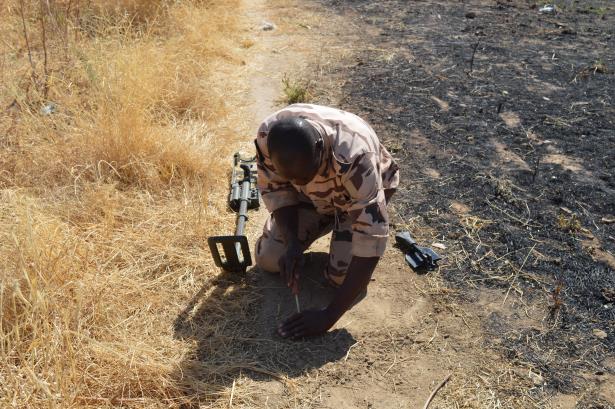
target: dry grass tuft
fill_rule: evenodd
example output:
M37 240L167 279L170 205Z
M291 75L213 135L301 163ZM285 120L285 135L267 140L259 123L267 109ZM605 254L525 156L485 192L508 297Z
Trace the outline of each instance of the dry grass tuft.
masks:
M559 213L557 220L557 224L558 228L562 230L571 234L577 233L582 230L581 224L578 218L575 214L569 214Z
M309 80L292 79L287 75L285 75L282 80L283 89L282 87L283 95L279 101L287 105L298 103L306 103L311 101L312 97L310 90L310 84Z
M125 406L132 407L172 407L197 400L211 392L203 386L211 374L201 370L201 380L177 379L178 368L191 354L191 344L174 338L172 322L202 281L215 273L203 239L224 227L225 160L240 141L229 107L239 85L235 78L241 62L235 53L239 46L239 1L193 1L95 0L90 2L11 0L1 3L0 50L0 150L0 253L3 259L0 276L0 406L39 407ZM185 385L200 385L198 390Z

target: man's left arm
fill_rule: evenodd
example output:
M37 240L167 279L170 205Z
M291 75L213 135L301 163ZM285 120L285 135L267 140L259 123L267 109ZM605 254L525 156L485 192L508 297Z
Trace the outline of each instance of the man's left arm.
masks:
M374 270L385 249L388 236L388 216L386 208L387 201L383 189L377 159L374 153L366 153L356 160L347 174L342 180L346 189L351 197L352 203L347 213L352 221L352 258L348 268L346 277L343 283L337 290L336 296L329 306L321 310L311 310L296 314L290 318L280 327L279 331L282 336L296 338L323 333L330 329L353 304L356 299L366 288L369 283Z

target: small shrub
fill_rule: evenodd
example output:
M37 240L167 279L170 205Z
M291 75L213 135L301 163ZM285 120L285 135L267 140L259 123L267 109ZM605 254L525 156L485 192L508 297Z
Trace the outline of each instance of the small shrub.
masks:
M562 213L558 215L557 224L559 229L572 234L579 232L582 228L581 224L578 218L575 214L566 215Z
M312 97L309 90L310 82L308 81L296 80L292 79L285 75L282 80L283 88L283 96L281 100L287 104L304 103L310 101Z

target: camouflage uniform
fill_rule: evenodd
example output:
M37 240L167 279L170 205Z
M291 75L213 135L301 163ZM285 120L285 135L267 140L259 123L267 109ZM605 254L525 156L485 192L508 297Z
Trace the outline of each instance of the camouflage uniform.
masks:
M352 256L365 257L380 257L384 252L388 236L388 218L384 190L395 189L399 182L398 168L388 151L380 143L373 129L360 117L338 109L310 104L293 104L275 113L262 121L255 142L258 155L258 185L267 209L271 212L283 207L299 205L298 238L306 250L317 238L333 231L330 247L330 262L324 274L333 285L340 285L343 281ZM295 185L277 174L270 159L267 144L268 130L274 121L291 116L299 116L309 122L322 135L324 142L324 152L321 167L314 179L304 186ZM256 262L263 269L274 272L279 271L278 262L286 250L283 237L271 215L256 245Z

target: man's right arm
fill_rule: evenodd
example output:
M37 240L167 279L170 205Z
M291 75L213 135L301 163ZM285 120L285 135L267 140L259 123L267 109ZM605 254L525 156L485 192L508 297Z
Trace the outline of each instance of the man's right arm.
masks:
M286 250L279 263L280 273L283 279L296 295L298 292L299 271L302 266L302 258L304 249L298 238L298 205L292 205L276 209L272 214L276 226L281 232L285 242Z
M298 205L290 205L292 206L287 206L276 209L272 214L276 226L282 234L286 243L289 244L294 242L298 242Z
M272 213L273 221L281 232L287 249L279 263L280 274L289 287L298 292L298 267L302 260L303 248L298 239L298 208L299 200L298 193L289 181L279 176L275 171L270 161L266 155L266 125L261 125L255 144L257 150L258 166L258 186L267 209Z

